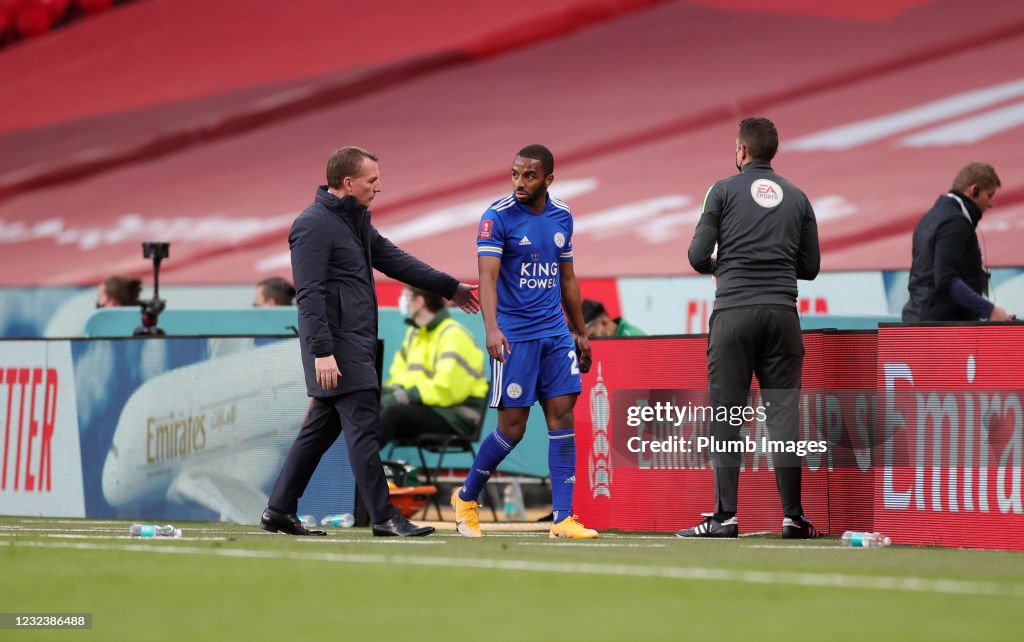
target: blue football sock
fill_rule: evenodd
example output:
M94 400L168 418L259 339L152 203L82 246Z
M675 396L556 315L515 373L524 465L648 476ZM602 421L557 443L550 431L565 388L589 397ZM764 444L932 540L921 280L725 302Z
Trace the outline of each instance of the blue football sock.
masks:
M574 485L575 481L576 451L573 428L559 430L549 431L549 451L548 456L551 479L553 520L557 523L572 515Z
M496 428L483 441L464 484L459 493L460 498L464 501L477 501L481 491L492 473L515 446L512 442Z

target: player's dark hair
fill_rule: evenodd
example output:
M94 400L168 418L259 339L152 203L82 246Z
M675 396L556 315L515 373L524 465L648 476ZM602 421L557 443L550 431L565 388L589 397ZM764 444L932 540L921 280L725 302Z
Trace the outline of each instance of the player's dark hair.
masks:
M536 144L532 144L525 147L517 153L517 157L527 158L539 161L544 172L545 176L552 174L554 169L554 160L552 152L543 145Z
M439 295L427 291L419 288L410 288L414 295L422 296L424 298L426 306L431 312L438 312L446 306L445 299Z
M142 287L141 279L133 278L123 275L113 275L106 278L103 283L104 291L109 299L114 301L120 306L138 305Z
M344 178L357 176L366 160L379 161L378 157L365 149L353 146L346 146L335 151L330 158L327 165L326 175L328 187L335 189L339 188Z
M281 277L269 277L259 282L257 286L261 288L264 299L273 300L277 305L284 306L288 306L293 305L296 291L289 281Z
M750 117L740 121L738 138L740 143L746 146L749 154L754 160L771 161L777 152L778 146L778 134L775 126L772 121L762 117Z

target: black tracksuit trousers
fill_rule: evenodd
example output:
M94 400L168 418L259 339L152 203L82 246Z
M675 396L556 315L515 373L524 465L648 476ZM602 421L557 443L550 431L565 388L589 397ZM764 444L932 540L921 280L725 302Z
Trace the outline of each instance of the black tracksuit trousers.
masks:
M747 403L752 375L756 375L760 386L769 434L772 440L789 442L798 439L799 405L804 349L798 314L794 307L782 305L751 305L716 310L711 317L708 350L708 375L711 407L744 407ZM736 515L741 453L716 453L713 458L716 496L715 517L721 521ZM784 517L802 516L801 493L801 458L793 453L774 453L772 456ZM739 441L740 427L725 420L712 423L712 436L718 442Z

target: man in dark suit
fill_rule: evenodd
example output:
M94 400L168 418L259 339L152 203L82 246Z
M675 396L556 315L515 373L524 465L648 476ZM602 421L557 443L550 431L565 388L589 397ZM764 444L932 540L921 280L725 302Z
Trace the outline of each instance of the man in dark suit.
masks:
M296 517L297 504L322 456L343 430L353 471L370 516L374 535L422 536L433 532L433 527L416 526L397 513L390 502L388 488L379 454L380 411L375 363L378 326L378 306L373 274L374 268L395 279L451 300L468 313L480 310L474 287L436 270L392 244L371 225L369 205L381 187L378 157L363 149L346 146L333 154L327 165L327 185L318 187L314 203L298 216L291 228L289 239L299 315L300 346L308 394L313 400L307 419L289 453L260 522L265 530L296 535L324 535L325 531L305 529Z
M913 235L912 260L909 278L909 299L902 312L902 320L907 323L990 320L995 321L1008 321L1016 319L1004 309L987 299L989 274L984 265L977 229L984 212L991 207L996 193L1001 186L1001 182L992 165L972 161L959 171L949 192L939 197L932 208L918 221Z

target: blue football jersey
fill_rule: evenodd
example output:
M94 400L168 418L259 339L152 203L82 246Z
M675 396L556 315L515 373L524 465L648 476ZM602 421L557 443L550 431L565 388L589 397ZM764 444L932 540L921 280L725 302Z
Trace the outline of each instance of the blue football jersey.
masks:
M573 261L572 241L573 223L567 204L549 196L543 212L536 214L517 202L513 194L492 204L482 217L477 238L478 256L494 256L502 259L497 286L497 320L499 327L509 341L521 341L553 336L569 332L561 305L560 263Z

